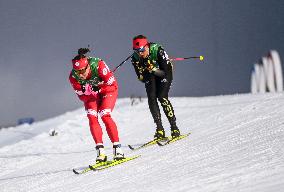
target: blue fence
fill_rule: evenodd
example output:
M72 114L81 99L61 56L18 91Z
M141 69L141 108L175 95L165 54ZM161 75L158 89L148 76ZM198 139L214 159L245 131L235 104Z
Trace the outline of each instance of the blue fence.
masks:
M30 117L28 118L24 118L18 119L17 125L18 123L18 125L25 124L32 124L34 122L34 118Z

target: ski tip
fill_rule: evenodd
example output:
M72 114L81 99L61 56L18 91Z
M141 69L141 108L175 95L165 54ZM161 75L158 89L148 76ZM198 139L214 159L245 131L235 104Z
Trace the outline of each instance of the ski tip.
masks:
M135 150L135 148L130 145L127 146L132 150Z
M89 168L94 171L96 169L94 168L90 165L89 164Z
M157 142L158 147L159 146L164 146L159 142Z
M80 173L78 172L74 169L73 168L73 173L77 174L78 175Z

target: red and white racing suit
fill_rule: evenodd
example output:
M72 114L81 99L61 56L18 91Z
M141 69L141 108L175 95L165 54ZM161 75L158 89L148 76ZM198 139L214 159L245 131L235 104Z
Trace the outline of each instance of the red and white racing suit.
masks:
M118 95L118 87L117 82L113 74L103 60L98 61L98 75L102 81L98 86L100 91L96 94L89 94L87 95L83 92L81 84L72 76L72 71L69 77L70 82L73 88L81 101L83 101L89 122L90 130L94 140L97 145L103 144L102 136L103 134L102 129L98 121L98 114L102 120L105 125L108 135L112 143L119 142L118 130L116 124L112 118L111 113L115 105L116 100ZM88 78L91 78L92 74L89 74Z

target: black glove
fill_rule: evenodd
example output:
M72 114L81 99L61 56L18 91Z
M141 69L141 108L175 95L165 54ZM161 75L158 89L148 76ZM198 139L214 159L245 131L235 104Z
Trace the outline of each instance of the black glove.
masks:
M150 61L149 59L146 65L146 69L151 73L155 72L157 69L154 65L154 64L150 62Z

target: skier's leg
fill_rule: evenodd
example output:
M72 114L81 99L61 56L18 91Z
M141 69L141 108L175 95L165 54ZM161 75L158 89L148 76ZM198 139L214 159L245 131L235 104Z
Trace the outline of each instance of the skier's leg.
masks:
M98 121L97 106L97 102L95 101L91 101L86 103L85 102L85 107L89 121L90 130L94 140L95 140L96 146L97 155L96 162L102 162L107 160L107 156L105 154L104 147L103 143L102 136L103 135L101 127Z
M168 93L170 89L171 83L171 81L159 81L157 87L158 85L158 99L162 106L164 112L171 126L171 135L174 137L176 137L180 135L180 132L176 124L176 118L175 116L173 107L169 99L168 98Z
M111 113L115 105L116 99L117 99L118 91L110 93L102 96L101 104L100 104L99 108L99 112L100 116L106 127L107 132L110 139L113 144L113 155L114 153L113 159L115 160L119 160L124 158L124 154L121 148L121 144L119 142L119 137L118 130L116 124L112 118L111 115Z
M97 106L97 105L96 101L89 101L91 102L87 102L83 105L85 105L85 109L87 113L87 118L88 116L89 122L90 130L94 140L97 145L103 145L102 135L103 135L101 127L98 121Z
M155 124L156 124L156 132L154 136L155 139L165 138L165 132L163 127L162 124L161 116L159 106L157 100L156 89L156 85L155 78L152 78L151 80L145 83L146 93L147 93L148 101L149 108Z
M117 92L113 92L102 96L101 105L100 103L99 109L99 113L104 124L105 124L106 130L110 139L112 143L117 142L119 142L119 138L118 133L117 126L113 119L111 115L111 113L113 109L114 108L118 93Z

